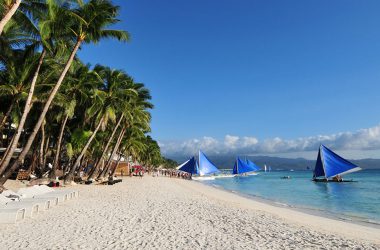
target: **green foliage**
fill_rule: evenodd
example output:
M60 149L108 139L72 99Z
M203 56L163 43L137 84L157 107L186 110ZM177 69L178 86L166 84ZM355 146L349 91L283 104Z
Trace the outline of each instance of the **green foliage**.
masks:
M178 167L179 164L175 161L174 160L163 157L162 160L162 164L165 168L169 168L174 169L174 168Z
M78 153L83 148L87 141L90 136L91 136L92 132L87 130L83 130L83 129L78 128L74 130L74 131L71 135L71 140L70 140L72 147L74 153Z
M130 36L127 31L108 29L118 22L119 7L114 5L110 0L91 0L87 1L75 0L24 0L18 11L7 25L0 37L0 111L4 115L13 100L14 106L11 110L8 121L17 125L19 121L32 80L42 52L46 52L39 74L33 98L33 105L24 127L24 131L30 132L33 128L45 102L55 84L58 80L75 43L79 41L86 43L97 43L100 39L111 37L123 42L129 40ZM78 156L98 124L102 119L101 130L96 135L85 156L93 160L110 152L103 152L105 146L120 117L124 117L118 130L125 129L125 133L118 151L149 166L157 167L163 164L172 166L177 165L172 161L162 158L158 143L149 136L151 117L150 111L153 107L150 92L143 83L137 83L125 71L102 65L91 66L84 64L76 57L64 79L62 84L51 105L46 120L45 130L52 145L56 146L63 122L67 116L67 122L63 130L62 143L63 157L71 160ZM0 13L2 13L11 0L4 0L0 7ZM112 148L116 143L116 135L110 143ZM40 142L41 138L36 138L36 149Z
M74 151L71 143L66 143L66 152L69 159L73 159L72 158L74 155Z

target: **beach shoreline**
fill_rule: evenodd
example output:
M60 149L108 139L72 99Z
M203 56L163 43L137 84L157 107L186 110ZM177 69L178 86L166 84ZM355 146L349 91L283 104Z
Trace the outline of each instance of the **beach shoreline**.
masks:
M251 199L257 202L263 203L268 205L280 208L285 208L311 215L330 219L349 223L367 227L378 229L380 230L380 222L376 221L368 221L364 220L356 219L347 215L341 215L334 212L329 211L311 207L302 207L281 202L277 201L267 198L254 195L246 194L224 188L225 187L215 184L209 183L205 183L200 180L200 183L209 187L218 189L244 198Z
M290 208L277 207L194 181L172 178L144 176L143 178L135 177L125 177L122 182L111 186L95 185L79 185L71 187L80 191L80 199L69 201L32 219L28 218L14 225L10 224L0 228L0 240L6 249L150 249L238 249L247 248L251 249L318 248L348 248L375 249L380 247L380 230L351 223L303 213Z
M311 209L295 207L287 204L277 203L271 200L251 195L247 195L237 192L229 190L217 185L210 185L197 181L196 183L207 188L200 187L200 190L210 196L212 191L207 189L208 188L223 192L224 194L218 197L229 203L234 200L239 204L246 208L268 212L294 223L298 223L304 226L311 226L317 230L323 229L324 232L342 234L348 237L356 237L357 239L373 241L372 242L380 245L380 225L358 221L351 221L332 216L328 216L323 212L315 211L315 214ZM344 227L353 228L348 230L339 230ZM303 219L303 218L308 218L312 219L311 222ZM361 234L362 231L367 233ZM320 220L320 223L315 220Z

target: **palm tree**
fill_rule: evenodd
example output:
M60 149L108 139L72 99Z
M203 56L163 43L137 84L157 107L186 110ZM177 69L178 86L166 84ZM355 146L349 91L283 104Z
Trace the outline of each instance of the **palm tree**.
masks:
M48 178L55 179L56 175L56 170L60 163L59 161L60 157L63 137L66 126L68 120L73 118L77 105L84 105L89 99L89 91L97 88L100 86L92 79L96 78L96 74L89 69L89 65L84 65L79 61L75 61L72 68L68 75L66 83L61 90L56 96L55 101L60 108L60 111L56 117L61 123L60 130L58 137L53 165Z
M107 29L108 26L118 22L117 16L119 11L119 7L114 5L108 0L91 0L85 4L78 0L79 7L70 11L69 13L71 18L64 27L70 27L72 34L72 39L76 40L75 45L66 63L64 68L59 77L57 82L51 91L39 118L23 150L15 162L9 167L0 180L0 186L2 186L9 177L17 168L24 159L28 152L39 130L48 110L70 67L78 50L82 43L98 42L100 39L109 37L116 38L120 41L126 41L129 39L129 35L126 31Z
M1 7L2 13L3 14L2 18L0 22L0 36L5 26L16 12L21 3L21 0L4 0L0 7Z
M128 118L126 123L123 128L120 132L118 139L113 149L103 170L99 175L98 178L102 177L106 177L111 166L113 160L116 153L119 149L120 145L126 131L135 131L132 133L143 135L140 137L144 137L144 133L150 131L149 123L151 118L149 113L145 110L148 108L153 108L153 105L149 101L151 97L148 90L144 86L144 84L138 83L134 83L133 87L137 94L136 96L131 96L128 100Z
M7 111L0 125L0 131L2 128L12 111L20 102L25 100L26 104L29 104L24 106L30 108L32 100L32 96L28 95L34 87L33 83L29 86L29 82L35 67L38 62L38 55L33 55L29 50L13 50L10 54L6 56L6 53L2 55L3 64L5 69L0 75L1 82L3 83L0 87L1 95L8 95L11 101ZM12 139L12 143L9 144L7 150L9 157L4 156L1 162L0 169L0 173L5 170L5 165L9 163L10 158L17 146L19 138L20 138L26 118L23 114L18 120L17 118L18 128L16 133Z
M103 150L103 153L100 159L95 166L94 171L90 174L89 179L92 179L96 174L101 164L103 163L104 159L108 153L109 148L111 144L119 126L124 119L125 115L128 117L131 115L129 111L128 102L131 98L131 93L136 94L133 88L134 88L133 79L124 72L120 70L112 70L108 67L100 66L102 65L96 65L94 70L101 76L104 82L104 87L108 93L118 93L115 100L120 100L119 107L117 107L119 111L119 118L117 124L112 131L111 135L108 140ZM117 141L121 140L120 139L120 133Z
M0 35L1 35L5 27L10 21L13 16L18 23L22 23L24 20L28 19L27 15L32 15L40 11L44 11L46 7L44 3L46 1L38 0L24 0L24 3L20 0L3 0L0 4L0 13L1 17L0 24Z
M70 181L75 170L79 167L81 159L87 150L92 140L94 139L97 132L102 125L105 129L108 119L115 121L117 112L119 110L124 110L127 106L127 101L130 95L137 96L136 91L132 88L133 86L131 79L123 71L111 70L110 68L97 65L93 71L97 71L103 83L101 89L95 91L92 106L88 110L89 115L97 114L99 121L92 136L90 137L88 142L77 159L69 174L65 176L65 181ZM121 119L123 119L123 115L121 111Z
M39 22L40 26L40 30L34 29L33 23L24 21L26 25L28 32L32 34L32 36L39 36L40 40L35 42L30 46L34 49L38 49L38 46L42 46L42 51L39 57L37 65L32 79L27 98L25 104L23 113L15 135L14 136L11 143L8 147L0 165L0 174L4 173L5 169L7 168L13 154L16 148L25 124L26 120L31 108L32 104L32 100L36 83L37 81L42 64L46 55L47 50L51 51L55 39L62 38L64 32L56 32L55 38L52 37L52 31L56 31L58 26L62 25L62 21L66 10L63 7L56 5L54 1L49 1L48 12L43 13L39 13L38 17L44 21ZM43 121L42 118L41 125Z
M52 168L49 174L49 178L54 179L56 178L56 170L59 164L59 159L61 151L63 137L67 122L70 117L70 119L72 118L74 114L74 110L76 106L76 100L74 99L69 100L66 98L64 98L63 102L61 102L63 109L61 113L56 116L57 120L61 122L60 132L59 133L56 148L55 155Z

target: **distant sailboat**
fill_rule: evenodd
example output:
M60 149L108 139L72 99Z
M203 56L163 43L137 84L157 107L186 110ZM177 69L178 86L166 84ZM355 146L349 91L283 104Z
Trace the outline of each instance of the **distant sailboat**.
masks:
M218 173L220 172L218 168L212 163L202 151L199 151L199 167L195 157L193 157L188 160L177 167L178 170L193 174L194 175L200 175L197 177L193 177L193 179L200 180L208 180L215 179L213 178L215 177L210 175Z
M313 181L320 182L326 182L330 181L337 182L343 182L341 178L342 175L354 172L361 170L361 168L341 157L323 145L321 145L319 149L316 165L314 170ZM344 181L345 183L349 181ZM322 177L324 178L317 178Z
M191 157L191 158L179 166L177 167L177 171L178 170L192 174L199 174L199 168L197 163L195 159L195 157Z
M255 171L259 171L262 169L250 160L248 159L246 159L246 163L253 168L257 170Z
M267 167L268 166L264 165L264 172L267 172Z
M258 174L253 172L260 170L261 169L252 162L248 160L244 161L242 160L238 157L235 162L232 174L237 175L247 175L250 173L251 175L255 175Z
M199 150L199 175L202 176L208 175L215 174L220 172L218 168L211 162L203 152Z

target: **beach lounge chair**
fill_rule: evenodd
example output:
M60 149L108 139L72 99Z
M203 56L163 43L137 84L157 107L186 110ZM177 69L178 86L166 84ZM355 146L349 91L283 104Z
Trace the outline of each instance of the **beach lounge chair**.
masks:
M3 208L1 205L0 212L0 223L15 223L25 218L25 214L26 210L25 208Z

